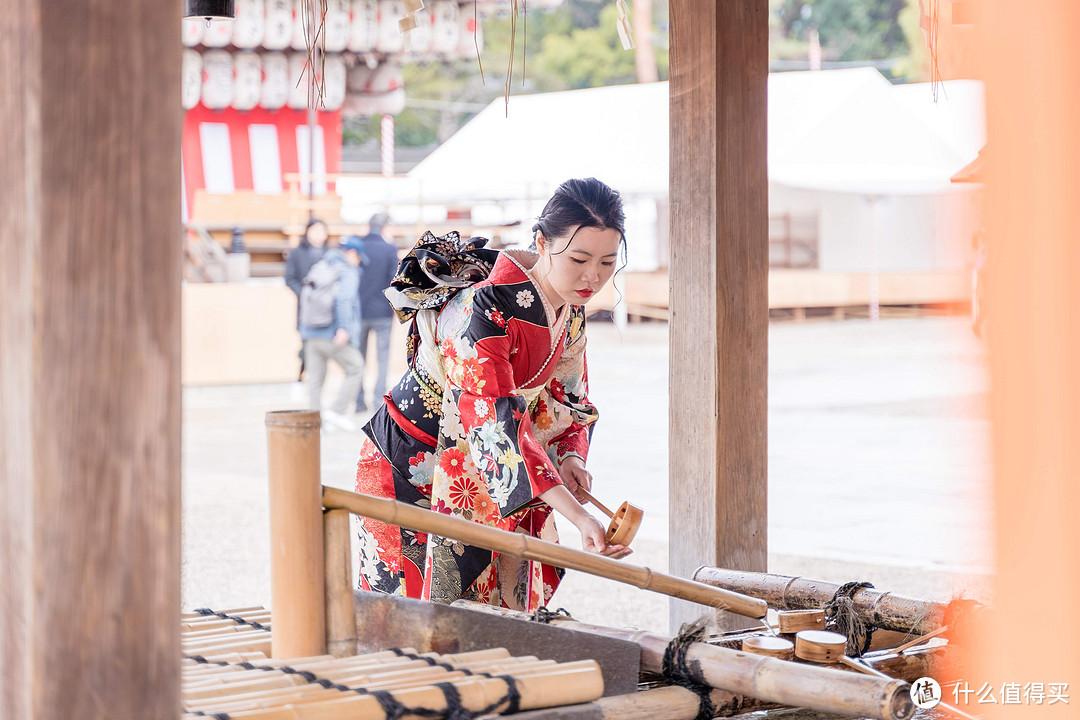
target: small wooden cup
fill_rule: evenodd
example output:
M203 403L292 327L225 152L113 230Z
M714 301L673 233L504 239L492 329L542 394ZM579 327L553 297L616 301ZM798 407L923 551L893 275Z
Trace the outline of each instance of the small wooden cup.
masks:
M620 545L629 546L639 530L643 516L643 510L627 502L623 502L617 511L613 513L588 492L583 489L581 491L585 498L592 503L611 519L605 538L605 542L610 545Z
M785 660L792 660L794 656L794 644L789 640L767 635L745 638L742 643L742 650L749 653L777 658Z
M611 519L606 536L606 542L611 545L622 545L629 546L635 537L640 527L643 517L643 510L627 502L623 502Z
M779 631L783 634L796 634L804 630L824 630L825 625L824 610L808 610L778 611Z
M846 647L846 639L842 634L821 630L804 630L796 634L795 649L795 657L817 663L836 663L845 655Z

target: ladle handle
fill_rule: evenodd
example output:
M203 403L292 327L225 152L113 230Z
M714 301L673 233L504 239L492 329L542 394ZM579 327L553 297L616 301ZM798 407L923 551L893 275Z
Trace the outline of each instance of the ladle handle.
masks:
M608 517L612 519L614 518L614 513L601 503L588 492L582 488L578 489L584 497Z

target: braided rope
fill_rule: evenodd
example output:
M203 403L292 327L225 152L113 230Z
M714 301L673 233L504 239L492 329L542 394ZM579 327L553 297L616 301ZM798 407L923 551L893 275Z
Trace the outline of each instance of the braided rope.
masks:
M699 680L702 676L700 666L695 662L688 664L686 656L691 646L704 639L708 625L708 616L703 616L697 620L683 625L678 635L670 642L665 651L662 664L662 674L670 684L683 687L695 693L699 699L699 709L695 720L709 720L715 715L715 709L710 696L713 688Z
M244 625L271 633L271 628L258 622L245 620L243 617L229 615L225 613L212 610L208 608L198 608L193 611L203 616L215 616L224 619L233 621L240 625Z

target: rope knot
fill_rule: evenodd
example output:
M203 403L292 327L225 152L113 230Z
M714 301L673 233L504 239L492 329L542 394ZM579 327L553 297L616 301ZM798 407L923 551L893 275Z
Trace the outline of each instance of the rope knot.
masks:
M865 588L874 588L873 584L865 581L852 581L840 586L832 598L823 605L826 629L844 635L847 641L846 654L855 657L860 657L869 650L875 628L870 619L866 618L856 605L853 595Z
M698 620L683 625L677 637L670 642L665 651L662 664L662 673L666 680L671 684L683 687L695 693L699 699L699 709L696 720L708 720L714 716L715 709L710 697L712 687L702 682L700 666L695 662L688 664L686 656L691 646L704 639L708 626L708 616L702 616Z
M549 624L554 620L560 617L564 617L568 619L573 619L570 613L564 608L559 608L553 611L544 606L540 606L531 617L531 620L537 622L544 624Z

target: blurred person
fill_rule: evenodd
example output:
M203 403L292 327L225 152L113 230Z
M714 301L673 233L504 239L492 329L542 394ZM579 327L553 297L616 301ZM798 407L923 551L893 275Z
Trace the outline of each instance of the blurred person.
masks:
M322 220L311 217L297 247L290 250L286 259L285 282L297 297L297 330L300 326L300 304L303 281L313 267L324 255L328 238L328 228ZM305 372L304 349L302 345L299 352L300 366L297 378L298 387L302 393L301 383Z
M625 246L623 205L620 195L599 180L566 180L549 200L533 228L533 250L490 250L482 237L462 242L455 232L439 239L427 232L403 261L387 295L401 321L411 320L406 348L409 368L367 424L356 477L356 491L397 500L505 530L557 541L553 509L580 529L584 550L620 559L630 553L629 547L605 544L605 529L582 505L593 478L584 466L597 413L587 396L585 305L613 276L620 248ZM418 533L369 519L359 519L361 588L444 603L463 598L532 611L549 601L563 574L556 567Z
M358 237L351 236L340 243L340 249L328 249L320 261L314 264L304 279L301 293L300 332L303 343L309 393L309 408L321 410L321 398L328 362L334 359L346 373L331 410L322 411L322 417L329 428L355 431L358 425L347 415L362 379L363 361L359 349L361 314L359 295L363 258Z
M369 233L361 239L361 246L366 259L363 282L360 287L360 297L362 317L359 341L360 352L366 362L369 333L375 334L378 373L372 396L374 406L380 404L386 391L388 363L393 314L393 309L384 294L395 275L398 262L397 248L382 236L383 228L390 222L386 214L377 213L369 220ZM356 412L365 412L368 408L365 398L365 392L362 383L356 402Z

